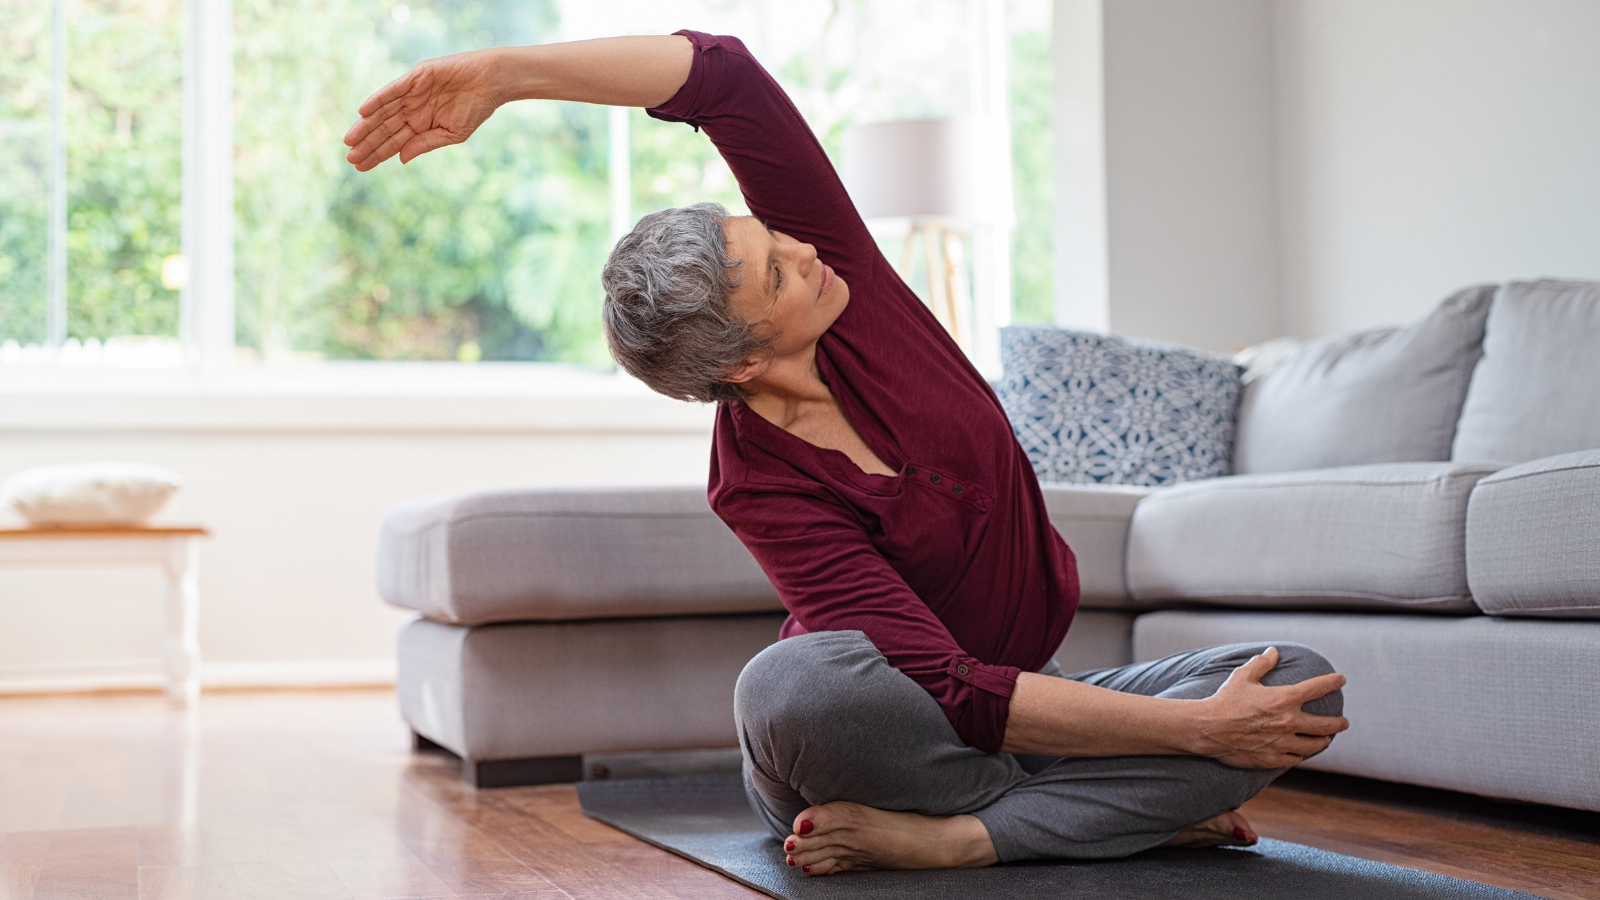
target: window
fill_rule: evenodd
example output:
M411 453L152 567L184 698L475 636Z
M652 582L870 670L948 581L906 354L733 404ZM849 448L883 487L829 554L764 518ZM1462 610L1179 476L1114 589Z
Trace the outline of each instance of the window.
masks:
M174 0L6 0L0 3L0 40L8 45L0 66L0 256L0 362L47 356L46 347L63 348L65 356L173 363L181 359L179 296L174 278L180 275L183 52L182 5Z
M1009 96L1019 226L1009 239L1009 286L1019 316L1049 310L1048 67L1048 0L495 0L232 0L232 23L210 20L176 0L0 0L0 26L10 49L0 67L0 363L37 360L176 365L204 357L214 366L337 360L550 361L609 367L600 331L598 272L614 238L644 212L709 198L744 212L732 178L703 135L632 112L547 102L502 108L468 143L360 175L344 163L341 137L365 96L421 59L474 48L692 28L739 34L789 89L832 153L851 122L966 113L985 71L1005 84L1005 62L974 53L973 23L1000 21L1016 70ZM205 153L231 143L231 198L183 164L186 120L194 170L218 162ZM223 121L204 86L215 85L231 39L232 122ZM203 274L227 244L219 219L232 221L232 271ZM200 86L184 101L185 33L194 35L186 74Z
M1011 4L1008 10L1009 77L1008 81L1013 179L1016 203L1016 226L1011 237L1012 258L1011 289L1013 319L1020 322L1048 323L1054 321L1053 242L1054 187L1052 173L1051 109L1052 105L1051 7L1045 2Z

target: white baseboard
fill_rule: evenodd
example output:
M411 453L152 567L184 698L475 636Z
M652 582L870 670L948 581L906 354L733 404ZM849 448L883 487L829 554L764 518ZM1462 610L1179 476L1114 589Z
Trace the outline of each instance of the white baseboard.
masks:
M201 689L376 687L394 685L396 677L395 660L314 660L310 661L208 662L201 666ZM128 690L162 690L165 681L159 660L122 660L64 664L0 665L0 695L44 694Z
M160 690L164 683L159 660L142 660L136 659L62 664L13 664L0 666L0 695L64 693L113 690Z
M376 660L336 660L203 663L201 673L202 688L343 687L392 686L396 682L397 665L394 659Z

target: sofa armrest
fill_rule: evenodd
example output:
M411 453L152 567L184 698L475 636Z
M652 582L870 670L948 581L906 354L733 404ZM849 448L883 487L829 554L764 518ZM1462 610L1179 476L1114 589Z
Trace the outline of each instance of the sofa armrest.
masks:
M743 545L710 509L703 487L654 487L650 488L501 488L414 499L389 511L380 532L376 577L380 594L388 603L417 611L434 620L459 625L511 622L782 611L776 592Z
M1157 489L1139 486L1051 483L1040 484L1051 521L1076 556L1081 590L1081 606L1085 608L1112 609L1135 608L1125 579L1125 558L1129 526L1136 504Z

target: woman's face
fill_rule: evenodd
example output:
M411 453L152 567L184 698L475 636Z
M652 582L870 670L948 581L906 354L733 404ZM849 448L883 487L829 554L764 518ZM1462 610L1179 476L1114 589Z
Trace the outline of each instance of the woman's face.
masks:
M777 341L767 349L772 357L784 357L807 349L834 323L849 301L849 289L843 279L836 276L833 269L818 259L814 247L768 228L754 217L729 217L724 227L729 255L742 261L741 284L729 300L735 313L747 322L757 325L759 334L778 333Z

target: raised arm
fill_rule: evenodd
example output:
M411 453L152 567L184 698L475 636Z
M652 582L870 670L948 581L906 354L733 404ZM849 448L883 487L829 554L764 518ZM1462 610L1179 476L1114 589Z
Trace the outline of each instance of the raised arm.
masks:
M876 248L820 143L788 96L736 38L690 32L664 36L634 36L466 52L424 61L368 98L359 109L361 118L346 132L347 160L363 173L398 153L402 163L435 149L465 141L503 103L526 99L550 99L647 108L657 118L688 123L704 130L729 164L754 215L777 230L810 244L849 281L867 274L877 258Z
M688 79L670 100L648 110L657 119L687 123L705 132L733 171L751 213L772 228L816 247L819 255L850 283L860 286L881 257L826 153L790 97L737 38L681 31L694 44L694 58ZM901 299L920 305L907 289Z
M501 104L524 99L566 100L617 106L655 107L673 98L689 77L694 48L685 36L671 35L619 37L554 44L486 49L425 60L369 97L359 108L360 118L348 131L343 141L351 147L346 160L365 172L398 153L403 164L431 150L465 141Z

